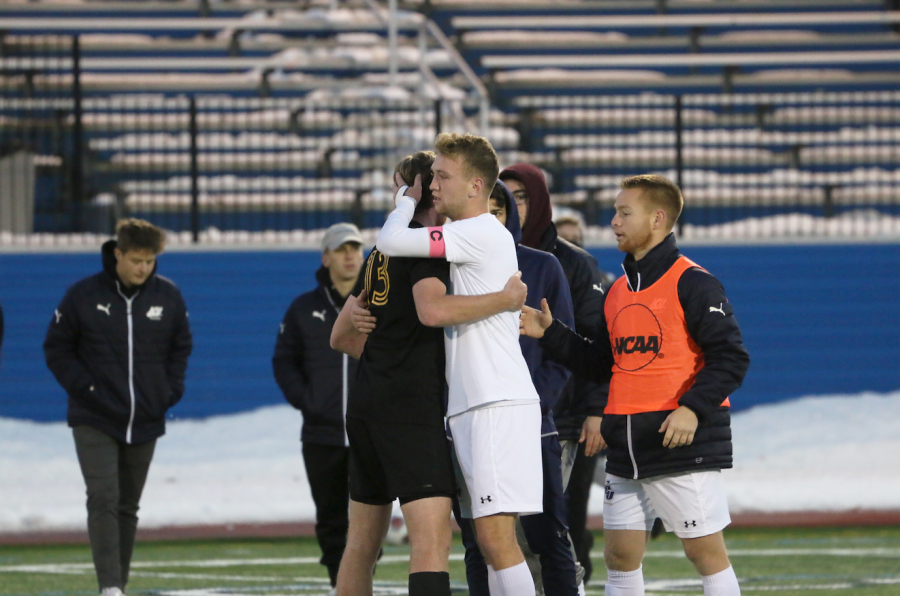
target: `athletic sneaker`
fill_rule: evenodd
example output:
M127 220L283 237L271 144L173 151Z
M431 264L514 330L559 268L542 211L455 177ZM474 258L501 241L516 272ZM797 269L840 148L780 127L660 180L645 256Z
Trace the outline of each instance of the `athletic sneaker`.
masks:
M125 596L121 589L117 587L106 587L108 588L103 588L101 592L101 596Z

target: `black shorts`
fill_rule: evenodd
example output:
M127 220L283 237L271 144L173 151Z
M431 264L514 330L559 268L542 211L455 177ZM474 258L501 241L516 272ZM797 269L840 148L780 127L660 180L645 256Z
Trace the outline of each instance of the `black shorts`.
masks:
M452 497L456 495L455 477L450 452L450 445L443 427L400 423L374 422L347 417L346 426L350 446L349 469L350 482L349 486L350 496L354 501L371 505L386 505L399 498L401 504L424 498L441 496Z

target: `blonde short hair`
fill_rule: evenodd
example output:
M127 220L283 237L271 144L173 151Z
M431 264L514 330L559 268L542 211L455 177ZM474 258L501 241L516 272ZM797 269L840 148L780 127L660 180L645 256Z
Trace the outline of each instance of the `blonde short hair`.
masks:
M482 137L468 133L463 134L455 133L442 133L436 138L435 145L436 153L460 162L463 167L465 175L470 178L481 177L484 182L484 193L487 197L493 189L499 176L499 162L496 152L488 140Z
M670 231L678 219L683 209L684 202L682 194L678 186L663 176L650 174L627 177L620 182L620 186L623 190L634 189L639 189L643 191L642 195L646 198L651 206L662 209L667 213L668 227Z

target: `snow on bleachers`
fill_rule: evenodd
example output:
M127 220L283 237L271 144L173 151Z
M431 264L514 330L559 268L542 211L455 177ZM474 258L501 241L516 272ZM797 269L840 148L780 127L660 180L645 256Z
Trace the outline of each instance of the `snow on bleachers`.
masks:
M873 143L878 144L892 143L900 144L900 127L881 127L870 126L862 128L843 127L835 131L775 131L752 128L726 129L725 128L684 130L682 140L685 145L737 146L746 145L806 146L836 143L860 145ZM659 130L642 130L636 133L618 134L549 134L544 137L544 143L550 147L625 146L674 146L676 139L675 131ZM839 150L841 145L834 146Z
M719 187L755 187L760 188L790 186L810 186L857 187L872 185L883 187L900 186L900 168L894 170L872 167L861 167L845 171L811 171L792 168L774 168L766 172L756 173L749 172L731 173L693 168L685 169L682 174L682 180L685 187L714 186ZM584 175L575 177L575 184L582 188L615 188L622 179L622 175ZM664 169L656 172L673 180L679 178L673 169Z
M320 137L251 132L223 133L198 133L197 138L198 150L202 152L251 151L262 148L274 151L288 149L399 149L425 147L432 143L435 135L433 126L412 127L381 127L364 130L344 128L330 136ZM95 151L122 151L133 152L187 150L191 148L191 138L189 133L133 133L112 137L91 138L88 146ZM515 148L518 144L518 132L507 128L494 128L489 135L496 149Z

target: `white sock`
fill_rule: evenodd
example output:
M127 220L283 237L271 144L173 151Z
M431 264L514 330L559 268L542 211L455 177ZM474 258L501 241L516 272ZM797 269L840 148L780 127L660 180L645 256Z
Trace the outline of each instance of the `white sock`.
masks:
M718 573L708 576L702 576L702 582L704 590L704 596L740 596L741 593L737 579L732 566Z
M608 578L606 583L605 596L645 596L642 568L640 566L637 570L626 572L611 570L607 569Z
M496 572L491 565L486 565L488 573L488 585L490 594L493 595L499 594L500 589L497 583L497 579Z
M515 566L500 570L495 570L489 566L488 569L489 587L492 596L521 596L525 595L529 596L535 594L535 585L529 569L525 561ZM491 581L493 575L494 582ZM497 591L494 590L496 586Z
M586 596L585 587L585 585L583 581L579 583L578 590L578 595L581 596Z

